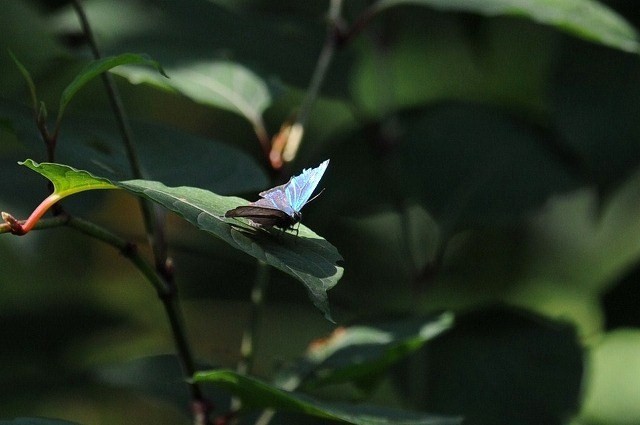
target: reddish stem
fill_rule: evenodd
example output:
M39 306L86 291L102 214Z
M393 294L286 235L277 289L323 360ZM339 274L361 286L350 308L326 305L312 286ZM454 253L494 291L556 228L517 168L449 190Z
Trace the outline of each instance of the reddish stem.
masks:
M20 236L24 235L30 231L44 214L55 204L61 199L60 195L54 193L45 198L32 213L26 221L22 222L18 221L12 216L6 212L2 212L2 219L11 227L11 233Z

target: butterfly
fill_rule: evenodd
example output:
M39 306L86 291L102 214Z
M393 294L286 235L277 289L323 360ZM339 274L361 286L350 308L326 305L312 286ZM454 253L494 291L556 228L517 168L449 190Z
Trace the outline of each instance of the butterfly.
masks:
M293 177L286 183L267 190L260 193L260 199L245 206L237 207L226 212L224 217L241 217L249 219L254 226L264 228L278 227L285 230L291 228L301 220L301 210L310 198L327 168L330 160L326 160L317 167L306 169L299 175Z

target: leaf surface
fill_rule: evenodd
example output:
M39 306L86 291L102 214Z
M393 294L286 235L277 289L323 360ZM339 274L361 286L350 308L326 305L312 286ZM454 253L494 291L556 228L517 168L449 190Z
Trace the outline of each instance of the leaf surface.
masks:
M129 53L125 53L117 56L108 57L92 61L86 66L64 90L61 96L57 121L60 122L67 106L78 91L87 83L97 76L117 66L128 64L142 64L151 66L164 75L165 75L159 63L153 60L148 55Z
M257 259L263 260L274 267L294 277L304 283L312 301L324 314L327 319L331 320L326 291L332 288L342 276L343 268L335 264L343 259L334 246L303 225L299 227L297 235L277 231L269 232L253 229L233 219L224 218L225 212L240 205L246 205L247 201L240 198L221 196L206 190L190 187L168 187L158 182L138 180L131 180L118 183L121 187L160 204L184 218L197 227L222 239L234 247L241 250Z
M209 382L224 387L242 398L245 407L254 409L271 408L282 411L305 414L327 419L340 420L353 424L364 425L450 425L462 423L462 418L437 416L424 413L414 412L363 405L354 405L322 402L301 394L288 392L251 377L241 375L229 370L216 370L207 372L199 372L194 377L195 382Z
M245 67L235 62L221 60L213 61L200 60L171 67L167 67L166 71L170 78L169 80L163 78L148 68L136 67L124 67L116 72L127 78L133 83L145 83L168 90L176 91L181 94L198 103L223 109L239 114L245 118L256 128L264 128L262 116L263 111L271 104L272 98L266 83L257 75Z
M268 232L252 228L235 219L228 219L224 217L225 212L248 202L240 198L222 196L206 190L187 186L179 187L169 187L159 182L143 180L133 180L116 182L61 164L46 163L38 164L28 158L22 164L44 176L53 182L57 193L62 197L85 190L122 188L132 193L149 199L176 213L200 229L212 234L250 255L294 277L304 284L314 305L320 309L328 320L332 320L329 310L327 291L337 284L343 273L343 268L335 263L343 259L335 247L303 225L299 226L297 236L284 232Z
M381 0L373 6L378 12L391 7L409 4L431 7L436 9L445 11L474 13L486 16L514 16L526 18L538 23L553 26L560 30L570 33L584 39L628 52L639 53L638 33L633 26L611 9L596 1L585 0L428 0Z

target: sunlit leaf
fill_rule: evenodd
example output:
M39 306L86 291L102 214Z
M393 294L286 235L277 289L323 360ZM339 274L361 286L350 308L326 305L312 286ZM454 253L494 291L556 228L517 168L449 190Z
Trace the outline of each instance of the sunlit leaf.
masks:
M146 68L136 67L125 67L117 71L134 83L145 83L169 90L174 90L194 101L201 104L231 111L245 117L260 133L265 133L262 113L271 104L271 95L266 84L261 78L245 67L237 63L219 60L220 61L200 61L167 68L166 70L171 80L161 78L158 74Z
M589 370L588 379L584 386L585 398L581 416L588 423L638 423L640 419L640 395L635 377L640 375L640 332L636 329L627 329L608 333L595 346L591 347L590 354L587 358L589 363Z
M30 159L18 163L27 167L49 179L54 184L54 192L62 198L80 192L88 190L107 189L117 189L119 188L107 179L94 176L86 171L74 169L74 168L51 163L43 163L39 164Z
M334 246L303 225L299 227L297 235L277 231L273 233L262 231L246 230L246 226L238 227L240 222L224 218L225 212L248 202L236 197L224 197L202 189L190 187L169 187L157 182L137 180L119 182L120 186L160 204L181 216L200 229L215 235L235 247L258 259L262 260L299 280L305 284L312 302L322 311L327 319L331 320L326 291L332 288L342 276L343 268L335 264L343 259Z
M85 190L122 188L156 202L179 215L197 227L222 239L234 247L281 270L302 282L305 286L314 305L320 309L328 320L332 320L329 310L327 291L337 284L343 273L343 268L335 264L343 259L334 246L301 224L296 235L283 232L269 232L256 230L236 220L224 218L225 212L248 202L240 198L221 196L207 190L191 187L168 187L156 181L135 180L114 182L65 165L49 163L38 164L31 160L26 160L22 164L50 179L58 191L65 196Z

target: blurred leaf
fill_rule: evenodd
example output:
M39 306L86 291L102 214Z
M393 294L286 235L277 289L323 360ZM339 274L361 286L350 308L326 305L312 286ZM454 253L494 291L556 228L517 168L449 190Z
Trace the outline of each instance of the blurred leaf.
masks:
M153 60L147 55L129 53L125 53L117 56L109 57L95 60L89 63L64 90L61 96L57 120L58 124L61 120L67 106L77 92L87 83L97 76L117 66L128 64L142 64L153 67L161 74L166 75L159 63Z
M563 143L583 161L593 183L597 184L600 191L608 195L615 187L635 172L640 162L640 124L636 118L635 110L640 109L640 58L598 46L591 45L573 40L566 40L563 44L556 71L553 75L552 85L549 90L552 97L553 120Z
M233 11L212 2L197 0L143 2L144 7L134 8L124 1L131 14L122 20L101 1L87 1L87 15L96 17L98 22L95 31L100 34L101 48L110 55L125 51L146 52L161 63L165 69L180 68L189 64L214 60L232 61L250 69L265 80L284 81L288 86L307 87L326 33L326 26L321 14L314 16L290 16L286 14L244 13ZM338 96L347 92L343 70L348 68L348 52L344 52L334 60L335 69L329 71L323 87ZM56 18L59 28L69 32L76 31L77 20L71 8L65 8ZM143 23L149 26L145 32L138 29Z
M220 194L242 193L264 189L268 184L268 180L264 172L253 158L239 149L221 142L189 133L180 129L156 123L133 121L131 125L140 161L149 178L174 186L185 185L205 188ZM129 164L121 138L115 126L111 121L93 117L74 117L68 116L63 131L65 138L59 145L57 158L80 168L87 169L106 176L111 179L124 180L131 177Z
M3 2L0 17L0 26L3 30L3 35L0 39L0 67L3 77L0 82L0 91L4 97L19 94L24 97L24 79L16 69L14 63L6 52L10 51L16 55L29 71L30 75L38 82L39 77L45 75L50 77L51 69L51 62L68 53L52 29L47 17L43 12L41 5L33 1L21 1L17 2ZM30 30L25 31L25 25L28 21Z
M369 390L374 390L371 382L386 372L391 366L420 348L424 344L449 329L453 324L454 316L450 313L445 313L434 319L426 321L417 319L391 322L367 326L363 325L337 329L327 340L314 342L309 352L301 362L278 377L277 385L286 389L296 389L299 382L306 388L314 388L325 385L351 381L366 382Z
M32 78L29 72L9 49L9 54L21 73L25 80L27 84L32 102L32 106L35 111L38 106L38 101L36 93L36 88Z
M267 232L239 225L240 221L224 218L225 212L247 202L239 198L221 196L202 189L190 187L168 187L159 182L140 180L112 182L65 165L48 163L38 164L31 160L26 160L23 164L54 182L58 182L63 189L72 193L93 188L115 188L120 187L158 203L182 217L197 227L222 239L234 247L269 264L301 281L305 286L314 305L320 309L328 320L332 320L330 314L326 291L335 286L343 274L343 268L335 264L342 259L335 247L303 225L299 226L297 236L284 232Z
M218 60L216 61L185 63L177 67L167 67L166 71L171 80L163 79L156 73L146 68L134 67L124 67L119 69L117 73L127 78L133 83L146 83L169 90L174 90L196 102L206 105L229 110L244 116L258 130L265 133L262 114L271 102L271 97L268 87L262 79L245 67L235 62Z
M100 366L94 372L98 380L113 386L134 390L140 393L168 402L178 407L186 413L190 411L190 397L186 382L179 361L175 355L165 354L134 359L126 362ZM219 410L224 410L224 406L230 406L230 398L227 393L223 393L219 390L214 392L208 391L207 397Z
M365 37L359 45L359 55L349 76L352 97L360 109L372 117L385 117L392 111L418 107L441 101L471 101L506 106L537 119L547 113L548 75L554 63L554 50L558 34L546 27L533 25L526 21L502 19L478 19L474 17L455 17L451 15L434 13L428 8L401 8L384 20L384 31L380 30L372 37ZM381 41L385 47L380 49Z
M265 189L268 179L255 160L241 150L217 141L195 135L179 129L156 123L131 120L131 126L140 162L149 177L169 185L186 185L206 188L221 194L241 193ZM55 158L79 169L83 169L116 180L124 180L131 177L130 167L121 136L113 119L106 117L68 115L62 125ZM36 130L32 111L20 104L0 101L0 115L10 121L22 145L0 154L0 173L6 172L17 161L27 157L38 157L43 150L43 144ZM31 188L13 173L7 172L4 181L11 181L14 193L27 193ZM177 166L178 162L190 166ZM15 196L16 201L24 198Z
M415 408L446 413L458 412L465 417L465 422L476 425L505 424L534 425L560 425L578 409L584 371L584 354L574 330L571 326L520 310L497 306L457 316L455 327L419 350L398 369L396 385Z
M36 418L18 418L11 420L0 420L0 425L77 425L77 423L63 420L56 419Z
M636 329L628 329L608 333L590 349L587 359L588 367L587 381L585 384L584 399L580 418L588 424L613 423L618 424L630 424L640 422L640 394L636 377L640 376L640 331Z
M565 192L579 186L583 178L581 166L560 148L554 134L529 124L500 110L478 105L446 104L439 106L408 111L389 121L378 122L351 134L330 154L335 163L326 185L340 185L344 190L331 191L324 195L333 211L346 216L360 216L387 207L398 209L409 201L418 200L443 228L445 238L453 232L474 225L503 225L516 222L541 205L553 194ZM360 161L349 161L356 156Z
M328 419L341 420L349 423L361 425L445 425L462 423L462 418L436 416L413 412L369 406L325 403L300 394L290 393L253 378L245 376L229 370L215 370L215 371L195 373L194 382L210 382L221 386L239 396L242 400L246 408L257 409L271 408L288 412L294 412Z
M487 16L507 15L527 18L539 23L549 25L582 38L624 51L638 53L640 49L637 32L626 20L609 8L599 2L591 0L531 0L527 1L515 0L486 0L482 1L472 0L379 0L373 7L376 13L391 7L408 4L426 6L445 11L476 13Z
M395 165L393 180L399 189L408 195L422 200L426 208L447 228L479 224L493 224L515 222L532 210L539 207L553 194L570 190L579 185L582 176L570 157L557 147L554 135L498 110L462 105L442 106L420 116L408 117L402 137L404 144L400 146L400 163Z

